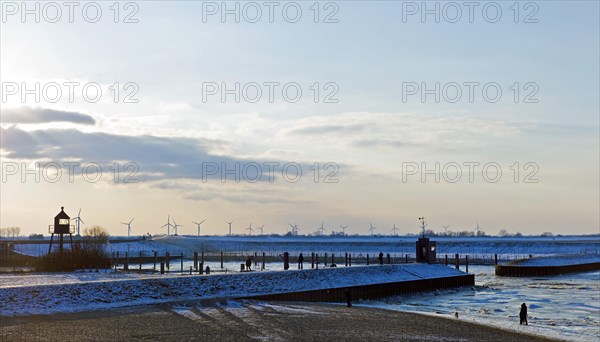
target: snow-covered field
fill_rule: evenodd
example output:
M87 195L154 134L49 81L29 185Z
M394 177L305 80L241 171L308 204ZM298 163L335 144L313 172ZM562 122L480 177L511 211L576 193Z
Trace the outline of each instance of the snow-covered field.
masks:
M212 275L178 275L154 277L141 277L137 279L109 278L101 273L88 273L88 277L75 281L68 275L56 275L66 281L43 285L13 286L0 288L0 315L11 316L34 314L48 314L58 312L71 312L192 299L226 297L238 297L363 285L461 275L465 273L441 265L407 264L405 265L384 265L343 268L333 268L314 270L298 270L282 272L259 272ZM27 282L26 276L11 276L21 277L20 282Z
M287 252L294 254L315 252L325 253L377 254L381 252L399 255L414 255L416 237L370 236L349 236L345 237L317 236L277 237L267 236L235 236L231 237L217 236L157 236L150 240L130 242L111 243L107 248L108 252L128 252L134 256L141 251L147 255L157 250L161 256L166 251L176 254L183 252L186 257L190 257L194 251L217 252L221 251L253 254L254 252L276 254ZM436 237L431 239L437 242L437 252L439 256L446 254L452 255L456 253L463 255L486 255L491 256L495 254L511 258L526 257L530 254L536 256L560 254L600 253L600 236L563 236L561 237L509 237L505 238L495 237ZM17 244L14 249L21 253L35 256L47 254L47 245Z

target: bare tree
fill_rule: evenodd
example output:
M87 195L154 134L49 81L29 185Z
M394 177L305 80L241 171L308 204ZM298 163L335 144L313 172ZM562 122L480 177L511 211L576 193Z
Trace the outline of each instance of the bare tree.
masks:
M95 266L97 268L102 265L107 256L105 248L108 242L109 235L106 229L100 226L92 226L94 227L84 229L84 232L81 247L81 260L79 260L83 267L91 267Z
M98 251L102 250L103 252L105 246L108 242L109 235L106 229L100 226L92 226L94 227L84 229L84 234L83 238L84 246L83 248L89 251Z

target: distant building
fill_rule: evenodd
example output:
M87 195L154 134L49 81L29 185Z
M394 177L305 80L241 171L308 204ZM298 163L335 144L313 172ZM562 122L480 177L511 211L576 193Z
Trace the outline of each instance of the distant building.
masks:
M436 263L436 241L430 241L430 239L426 237L422 237L417 240L416 245L416 261L423 263Z

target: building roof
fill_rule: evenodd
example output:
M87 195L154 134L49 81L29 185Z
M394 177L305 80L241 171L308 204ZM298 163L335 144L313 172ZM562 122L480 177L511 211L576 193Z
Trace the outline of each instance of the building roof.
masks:
M61 212L58 213L55 217L55 219L70 219L70 218L64 211L64 207L61 207Z

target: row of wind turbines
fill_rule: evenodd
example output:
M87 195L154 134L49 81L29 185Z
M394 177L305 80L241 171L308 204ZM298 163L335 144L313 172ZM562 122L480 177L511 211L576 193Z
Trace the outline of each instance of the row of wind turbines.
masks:
M167 223L160 227L161 229L167 227L167 236L173 235L178 236L178 227L184 226L176 223L175 219L170 218L170 215L168 215ZM244 230L248 231L248 235L251 236L255 233L255 229L259 231L262 236L264 233L264 224L261 226L253 228L253 223L249 223L251 224ZM324 226L324 222L322 222L320 226L316 228L316 235L324 236L324 232L328 231ZM205 219L198 222L192 220L191 222L197 226L197 236L201 236L201 225L207 220ZM290 233L293 235L298 235L299 230L299 225L295 223L296 224L289 224L291 228ZM131 224L135 218L133 218L128 222L122 222L120 223L127 226L127 236L131 237ZM234 220L230 221L226 221L228 228L228 235L232 236L232 225ZM373 226L371 222L368 231L372 236L378 228ZM339 225L342 231L342 235L346 236L346 229L350 226L346 225ZM392 235L397 235L398 229L394 222L392 229L391 228ZM174 223L171 224L171 219Z
M167 234L168 236L172 235L177 236L178 234L178 228L184 226L180 224L179 224L173 219L170 218L170 215L168 215L168 219L166 224L160 227L163 228L167 227ZM197 236L200 236L201 228L201 224L207 220L205 219L198 222L192 220L191 222L197 225ZM128 235L126 236L130 237L131 235L131 224L134 220L136 218L132 218L129 222L121 222L121 224L126 225L127 225L128 229ZM173 222L173 224L171 224L171 219Z
M324 232L328 231L324 226L324 222L322 222L320 226L316 228L316 235L323 236ZM290 231L292 235L298 235L299 225L295 224L289 224L291 228ZM369 223L369 227L368 231L371 235L375 235L375 232L378 228ZM399 230L394 223L392 228L390 230L392 235L397 236ZM346 229L350 226L346 225L340 225L340 230L341 228L342 235L346 236Z
M168 216L167 223L160 227L161 229L167 227L167 236L173 235L178 236L178 228L184 226L176 223L175 218L171 219L169 214ZM247 231L250 237L256 230L260 231L260 235L264 235L264 223L261 227L253 227L251 222L247 228L243 229ZM84 222L81 217L81 208L80 208L77 216L72 219L76 221L77 227L77 235L80 236L80 224ZM328 229L326 229L323 221L320 226L316 228L315 234L322 237ZM292 235L297 235L300 229L298 223L290 224L288 225L292 228L288 231ZM203 219L198 222L193 220L191 222L197 226L197 236L201 236L201 226L207 219ZM131 237L131 225L135 218L133 218L128 222L122 222L120 223L127 226L127 236ZM232 224L236 221L234 220L224 222L228 225L228 235L232 236ZM390 230L392 236L397 236L399 229L397 228L395 222ZM369 228L368 230L369 234L373 236L378 228L369 223ZM340 225L341 232L343 236L346 236L346 229L350 226L346 225ZM482 229L477 220L477 225L473 231L479 233ZM449 225L442 225L445 234L449 233L448 232Z

